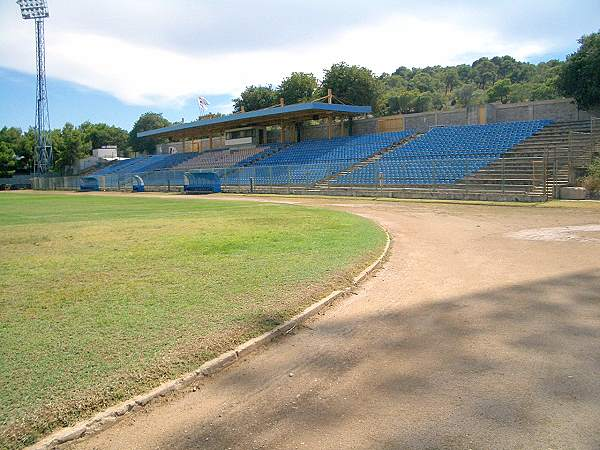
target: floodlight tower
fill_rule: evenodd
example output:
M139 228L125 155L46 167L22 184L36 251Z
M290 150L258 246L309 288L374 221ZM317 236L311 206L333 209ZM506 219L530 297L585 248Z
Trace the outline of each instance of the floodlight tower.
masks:
M35 20L36 48L37 85L36 102L35 150L34 155L34 174L44 174L48 172L52 165L53 155L51 142L46 80L45 57L44 19L50 16L46 0L17 0L17 4L20 6L23 19L30 20Z

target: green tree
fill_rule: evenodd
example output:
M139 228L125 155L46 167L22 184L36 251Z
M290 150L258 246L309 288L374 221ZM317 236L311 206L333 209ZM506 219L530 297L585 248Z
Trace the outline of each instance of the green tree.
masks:
M129 134L128 142L130 147L136 152L148 154L152 154L155 153L157 144L161 144L167 142L167 140L163 138L138 138L137 135L140 132L166 127L172 124L160 114L152 112L148 112L141 115L139 119L135 123Z
M512 85L509 79L502 79L495 82L487 91L488 99L491 102L495 102L499 101L503 103L507 103Z
M129 136L127 131L118 127L109 125L104 123L95 123L85 122L79 127L84 134L86 140L90 142L93 149L100 148L104 146L112 145L117 146L118 150L124 150L128 145Z
M516 83L511 86L508 98L509 103L515 103L528 101L531 97L531 93L532 89L531 83Z
M0 141L0 177L10 177L14 175L16 167L16 156L13 150L8 143Z
M424 92L419 94L415 100L414 105L414 109L417 113L431 110L433 106L433 97L431 93L427 92Z
M387 114L400 114L398 113L406 114L414 112L414 107L416 100L419 95L419 91L401 89L397 89L388 93L385 100L385 110Z
M25 172L29 172L33 165L34 133L33 128L24 134L21 129L13 127L11 128L5 127L0 130L0 142L6 143L11 150L15 153L17 159L16 168L17 171Z
M577 52L569 56L561 72L557 83L559 91L565 95L575 98L579 107L583 109L595 109L600 107L600 32L584 36L578 41L581 45Z
M420 72L412 78L411 83L412 87L422 92L432 92L435 90L433 77L429 74L425 72Z
M293 72L291 75L283 80L278 89L279 96L284 99L285 104L293 104L309 100L313 98L318 86L317 80L313 74L301 72Z
M266 108L273 106L279 102L279 97L277 92L271 85L263 86L252 86L254 85L246 87L239 97L233 100L234 106L234 112L240 112L243 106L246 112Z
M472 83L467 83L462 86L455 91L455 94L457 102L460 106L466 107L474 104L474 97L477 90L477 86Z
M91 155L92 145L86 138L84 132L70 123L66 123L60 132L55 132L53 138L53 148L55 157L54 168L61 172L65 173L69 167L73 166L77 160Z
M481 58L473 63L473 81L475 81L480 89L486 89L487 86L495 81L497 77L497 68L489 59L484 57L485 58Z
M322 87L323 95L326 95L328 89L332 89L335 96L347 103L358 105L369 105L376 109L382 92L381 82L375 77L372 71L366 68L355 65L351 66L343 62L331 65L331 68L325 71Z
M443 78L445 89L445 94L447 95L452 92L455 87L458 83L460 79L458 72L456 68L449 68L443 72Z
M33 128L29 128L27 132L23 133L14 149L14 151L17 157L17 171L26 172L31 172L33 165L33 159L35 144L35 133Z
M544 83L537 83L533 84L530 97L530 100L546 100L553 99L559 97L559 93L556 84L553 80L549 80L548 82Z

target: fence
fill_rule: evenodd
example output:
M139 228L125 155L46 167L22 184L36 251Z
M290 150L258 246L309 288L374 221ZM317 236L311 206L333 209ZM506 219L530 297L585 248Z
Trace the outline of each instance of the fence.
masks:
M596 155L600 154L600 118L595 117L591 119L591 135L593 151Z
M368 164L359 160L349 160L310 165L264 166L237 167L189 170L164 170L137 174L96 176L100 190L113 191L133 191L134 175L140 176L143 180L147 191L165 191L178 192L183 190L186 172L214 172L220 178L223 192L244 193L310 194L426 198L481 198L540 199L546 191L550 163L542 157L508 157L497 159L489 155L471 156L459 157L436 157L397 161L373 161ZM44 177L34 179L33 189L50 190L80 190L81 177Z

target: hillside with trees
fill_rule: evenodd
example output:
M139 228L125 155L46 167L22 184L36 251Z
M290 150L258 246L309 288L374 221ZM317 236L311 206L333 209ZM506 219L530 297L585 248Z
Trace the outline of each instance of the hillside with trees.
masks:
M325 70L321 83L310 73L293 73L278 86L248 86L234 102L234 111L239 112L242 106L248 111L275 105L281 97L289 104L325 96L330 87L341 101L352 104L371 105L377 115L402 114L457 108L489 102L513 103L534 100L547 100L563 97L558 87L558 80L565 63L555 60L534 64L519 61L509 56L489 58L481 58L470 64L442 67L409 68L401 66L392 73L377 75L367 68L340 62Z

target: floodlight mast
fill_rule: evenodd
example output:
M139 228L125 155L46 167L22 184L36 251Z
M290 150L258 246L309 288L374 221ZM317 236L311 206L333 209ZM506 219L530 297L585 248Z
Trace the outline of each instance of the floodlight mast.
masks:
M50 125L47 92L45 61L45 50L44 19L49 17L49 11L45 0L18 0L17 3L20 6L23 19L27 20L31 19L35 20L36 48L36 70L37 74L36 95L36 115L34 165L34 175L42 175L47 173L51 169L53 158L53 154L50 133Z

